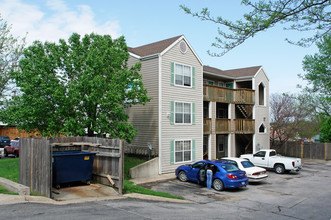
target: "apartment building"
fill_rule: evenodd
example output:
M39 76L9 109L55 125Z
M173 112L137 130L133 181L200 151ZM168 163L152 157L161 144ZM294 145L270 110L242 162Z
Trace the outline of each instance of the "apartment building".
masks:
M225 156L237 156L245 152L254 152L261 147L269 149L269 112L268 107L269 81L261 66L224 71L204 65L185 37L179 36L134 48L127 48L130 54L129 66L140 61L142 65L141 74L144 85L148 92L148 96L153 99L144 106L134 106L127 111L130 117L129 121L139 131L129 146L137 148L146 148L151 145L158 155L158 174L173 172L180 164L194 162L202 159L204 154L211 160Z

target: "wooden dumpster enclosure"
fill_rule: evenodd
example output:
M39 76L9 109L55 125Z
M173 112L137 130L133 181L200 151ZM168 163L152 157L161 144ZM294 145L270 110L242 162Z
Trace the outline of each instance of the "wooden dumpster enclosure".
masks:
M113 185L118 188L118 192L122 195L124 186L124 146L122 140L91 137L59 137L57 138L21 138L20 143L19 179L19 183L30 187L30 190L37 193L48 197L52 197L52 159L53 152L60 151L83 151L96 153L93 164L92 180L107 185Z

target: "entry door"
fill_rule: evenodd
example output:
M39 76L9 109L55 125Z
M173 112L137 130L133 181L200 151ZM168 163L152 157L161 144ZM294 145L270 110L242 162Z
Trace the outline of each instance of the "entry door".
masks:
M228 155L228 135L224 135L218 134L216 137L216 153L217 159L219 159L223 157L227 157Z

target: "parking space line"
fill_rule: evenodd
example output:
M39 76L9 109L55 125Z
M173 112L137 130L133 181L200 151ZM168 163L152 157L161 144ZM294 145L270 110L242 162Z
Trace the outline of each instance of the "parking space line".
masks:
M184 184L171 181L169 181L167 182L173 183L178 185L182 185L183 186L192 188L199 189L201 190L202 188L191 186Z

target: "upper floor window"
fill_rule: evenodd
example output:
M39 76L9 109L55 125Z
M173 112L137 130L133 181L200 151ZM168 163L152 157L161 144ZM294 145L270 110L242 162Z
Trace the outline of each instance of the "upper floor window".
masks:
M265 87L263 83L260 83L258 88L259 94L258 93L259 97L259 105L264 105L265 101L264 102L265 97L264 92L265 94Z
M265 124L261 124L259 128L259 133L265 133L266 129L264 125Z
M175 123L178 124L191 124L191 103L189 103L175 102Z
M184 86L191 87L192 83L191 81L192 77L192 71L190 66L183 65L175 63L175 85L179 85Z

